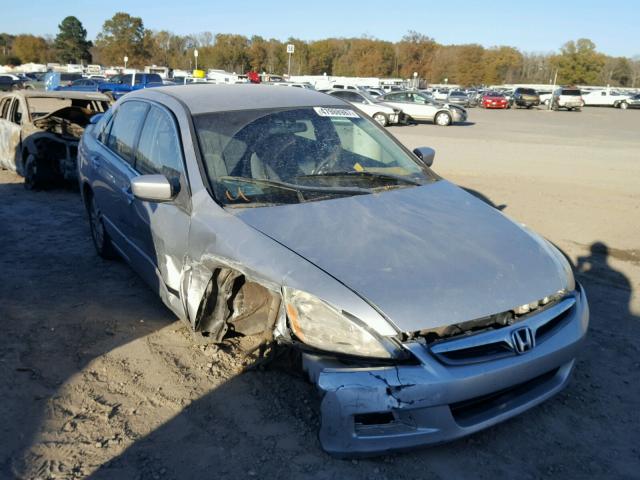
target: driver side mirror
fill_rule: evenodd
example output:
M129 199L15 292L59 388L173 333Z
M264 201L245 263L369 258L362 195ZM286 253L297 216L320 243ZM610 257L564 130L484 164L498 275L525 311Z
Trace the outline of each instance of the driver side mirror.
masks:
M171 183L164 175L158 174L142 175L131 179L131 190L134 196L140 200L156 202L163 202L172 200L178 194L179 188Z
M436 153L434 149L429 147L418 147L413 150L414 154L424 163L429 167L431 167L434 161L435 155Z

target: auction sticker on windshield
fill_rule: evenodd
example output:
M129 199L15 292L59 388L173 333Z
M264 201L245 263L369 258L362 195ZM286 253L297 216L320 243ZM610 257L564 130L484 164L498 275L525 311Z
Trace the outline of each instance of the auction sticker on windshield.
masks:
M356 118L360 118L358 114L354 111L349 109L336 108L320 107L314 107L315 112L322 117L333 117Z

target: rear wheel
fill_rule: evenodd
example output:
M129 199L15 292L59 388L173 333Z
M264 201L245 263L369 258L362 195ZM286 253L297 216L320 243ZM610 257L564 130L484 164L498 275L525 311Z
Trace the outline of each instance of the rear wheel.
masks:
M88 206L87 204L92 239L97 253L101 257L105 259L115 259L117 254L111 242L109 235L104 226L100 211L95 200L95 197L91 194L87 200Z
M450 114L446 112L440 112L436 115L435 119L435 123L440 126L447 126L451 124L452 123L452 119Z
M373 115L373 119L384 128L387 125L388 121L386 115L382 113L377 113Z

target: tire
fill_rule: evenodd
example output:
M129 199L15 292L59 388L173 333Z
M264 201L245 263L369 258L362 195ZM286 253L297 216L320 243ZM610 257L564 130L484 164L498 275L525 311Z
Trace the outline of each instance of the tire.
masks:
M43 189L50 185L54 179L54 175L51 166L44 160L38 157L34 153L29 153L24 163L24 187L28 190L38 190Z
M445 112L441 112L437 113L434 119L434 123L437 125L442 126L447 126L451 125L452 121L451 115L449 113Z
M103 221L101 217L100 211L93 195L89 194L90 195L87 199L87 208L89 219L92 240L97 253L102 258L110 260L117 258L117 253L114 248L108 233L104 227Z
M620 101L619 108L623 110L629 109L628 108L628 103L626 101L622 101L621 103Z
M380 113L375 113L372 117L377 123L383 127L387 127L388 121L387 116L383 113L378 112Z

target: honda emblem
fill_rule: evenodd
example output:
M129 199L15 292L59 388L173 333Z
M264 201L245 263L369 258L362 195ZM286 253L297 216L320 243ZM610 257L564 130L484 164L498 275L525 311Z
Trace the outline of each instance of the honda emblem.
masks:
M512 344L514 349L518 354L522 354L533 349L535 345L535 341L534 337L530 328L526 327L514 330L511 334L512 340Z

